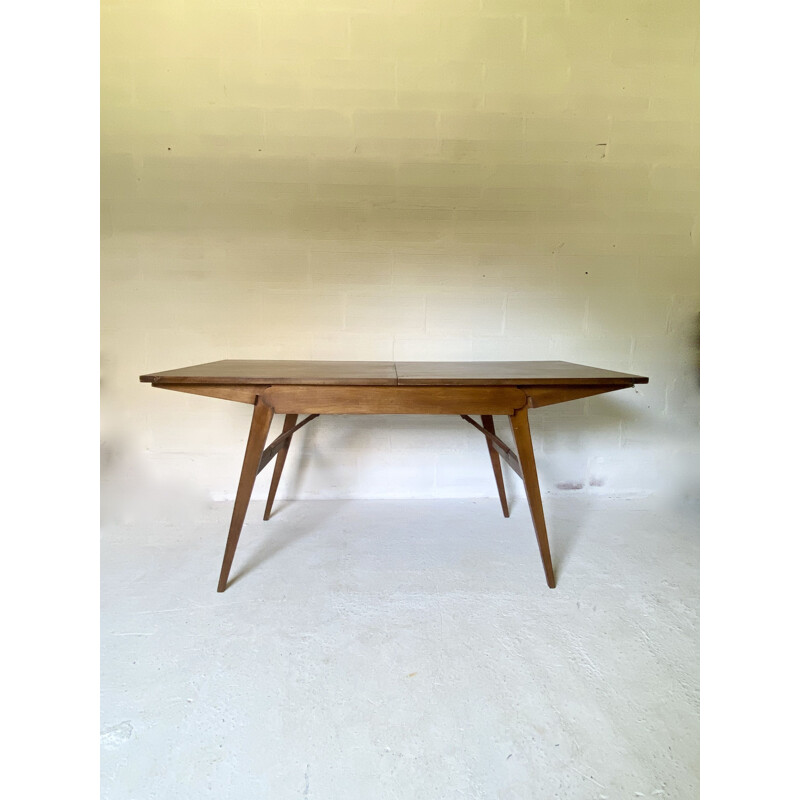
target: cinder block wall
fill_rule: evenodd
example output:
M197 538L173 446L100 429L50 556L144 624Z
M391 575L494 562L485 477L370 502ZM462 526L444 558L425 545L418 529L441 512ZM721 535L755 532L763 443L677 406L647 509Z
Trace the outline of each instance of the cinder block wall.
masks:
M113 507L160 486L213 498L233 497L251 411L244 405L154 390L137 382L138 374L223 358L442 360L559 359L650 375L650 385L531 413L544 491L686 498L696 491L698 399L698 10L696 0L108 0L102 4L102 299L104 473ZM484 441L459 419L332 417L305 428L288 460L282 494L297 497L478 496L495 494ZM267 479L262 475L255 494L265 496Z

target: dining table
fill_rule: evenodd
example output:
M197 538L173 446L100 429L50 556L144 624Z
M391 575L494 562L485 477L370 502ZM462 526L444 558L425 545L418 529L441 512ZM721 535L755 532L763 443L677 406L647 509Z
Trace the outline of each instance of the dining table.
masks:
M257 475L275 459L263 520L269 519L293 436L303 427L323 415L457 415L484 437L504 517L510 516L500 459L522 479L548 587L556 586L532 441L528 411L648 383L648 377L562 361L452 361L442 362L289 360L222 360L142 375L139 380L158 388L249 404L253 412L216 591L225 591ZM494 416L508 416L516 451L496 434ZM274 415L285 415L282 432L266 445Z

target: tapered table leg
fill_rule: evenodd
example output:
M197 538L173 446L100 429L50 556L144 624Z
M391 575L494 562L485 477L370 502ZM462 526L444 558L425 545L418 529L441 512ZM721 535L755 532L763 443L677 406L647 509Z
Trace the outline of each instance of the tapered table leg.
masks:
M504 517L509 518L509 511L505 491L499 455L492 445L491 441L487 437L487 444L494 474ZM481 415L482 426L492 433L495 433L492 415Z
M547 535L530 431L527 407L523 407L509 417L514 435L525 488L548 586L554 589L556 585Z
M221 592L225 591L229 574L248 505L250 500L261 457L274 413L273 408L267 405L263 398L259 395L256 400L239 483L238 487L226 546L217 591Z
M290 444L293 437L290 436L282 450L277 454L267 501L264 514L264 520L268 520L270 515L285 462L287 457ZM287 414L286 416L282 433L286 432L295 426L298 418L298 414Z

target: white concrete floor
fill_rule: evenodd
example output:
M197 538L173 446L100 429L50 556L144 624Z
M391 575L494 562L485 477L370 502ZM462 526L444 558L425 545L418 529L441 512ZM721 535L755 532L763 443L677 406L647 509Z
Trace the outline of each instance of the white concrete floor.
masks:
M226 593L215 593L231 503L198 507L196 518L106 527L102 548L102 797L106 799L445 800L452 798L670 798L688 800L698 796L698 542L696 513L667 511L646 500L614 500L586 495L544 498L559 587L547 589L527 508L517 499L510 519L503 519L497 500L355 501L278 501L271 521L260 521L264 501L251 504Z

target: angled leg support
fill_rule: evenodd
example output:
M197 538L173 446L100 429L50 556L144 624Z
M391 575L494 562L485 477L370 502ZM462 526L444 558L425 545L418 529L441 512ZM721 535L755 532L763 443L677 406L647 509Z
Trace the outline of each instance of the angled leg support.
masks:
M254 483L259 470L260 461L274 412L272 407L267 404L262 396L258 395L255 402L251 426L247 443L226 546L217 591L221 592L225 591L229 575Z
M487 445L495 478L504 517L509 518L509 511L505 491L499 455L493 446L491 441L487 436ZM481 415L482 426L491 433L495 434L493 419L492 415Z
M540 491L533 450L529 424L527 407L523 407L509 417L514 435L525 488L548 586L554 589L556 585L547 535Z
M267 501L264 514L264 520L268 520L270 516L276 493L291 442L292 437L290 435L284 446L277 455ZM286 414L282 435L291 430L296 424L298 418L298 414Z

